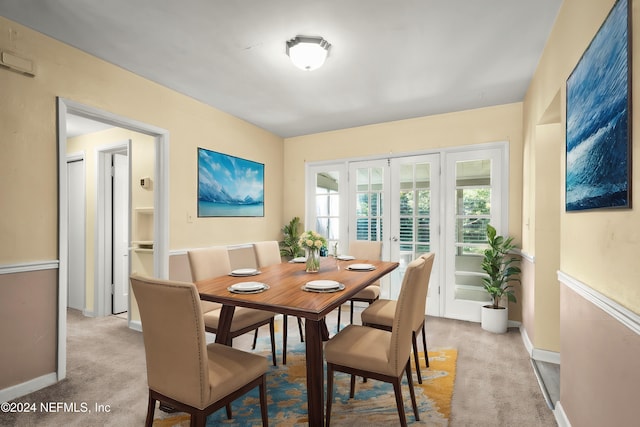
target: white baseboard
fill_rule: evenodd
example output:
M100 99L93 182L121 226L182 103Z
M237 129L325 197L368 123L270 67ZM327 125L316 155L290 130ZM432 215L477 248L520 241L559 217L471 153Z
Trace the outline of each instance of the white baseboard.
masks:
M26 395L56 383L57 381L57 376L55 372L53 373L47 374L13 386L0 390L0 402L4 403Z
M530 356L533 360L557 364L560 364L560 353L546 350L540 349L535 348L533 344L529 338L525 328L520 325L520 331L522 339L526 349Z
M558 427L571 427L571 424L564 411L560 401L558 401L553 412L557 423L558 423Z
M531 354L532 359L538 361L546 362L560 365L560 352L554 352L546 350L538 349L534 348Z
M137 331L142 332L142 325L140 320L133 320L129 322L129 328Z

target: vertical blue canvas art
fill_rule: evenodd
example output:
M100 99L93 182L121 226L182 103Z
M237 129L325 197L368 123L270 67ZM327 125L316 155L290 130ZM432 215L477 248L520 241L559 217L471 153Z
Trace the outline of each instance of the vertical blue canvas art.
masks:
M618 0L567 81L566 160L566 211L573 211L600 208L630 207L630 104L629 77L630 73L628 0Z
M198 217L257 217L264 216L264 165L259 163L204 149L198 147Z

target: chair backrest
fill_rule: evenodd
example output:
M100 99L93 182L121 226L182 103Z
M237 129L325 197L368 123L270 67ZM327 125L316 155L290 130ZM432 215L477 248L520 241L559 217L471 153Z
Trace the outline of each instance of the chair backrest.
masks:
M349 255L351 255L358 259L365 260L370 260L374 261L381 260L382 254L382 241L363 241L357 240L349 242Z
M228 250L225 246L214 246L205 248L190 250L187 253L191 271L192 279L195 282L206 279L220 276L228 274L232 271L230 261Z
M379 261L382 257L382 241L363 241L357 240L349 242L349 254L360 260ZM380 286L380 280L377 280L370 285Z
M403 280L399 296L397 301L392 330L392 334L389 355L389 362L397 375L400 375L405 367L411 351L413 324L416 315L425 304L419 301L419 298L425 277L425 272L427 263L424 258L419 257L408 264L407 268L404 274Z
M282 262L280 251L279 243L276 241L264 241L260 242L255 242L253 245L257 264L258 268L264 267L275 264L278 264Z
M431 273L435 257L435 253L427 253L420 256L420 258L424 259L426 263L423 273L426 277L422 278L420 284L420 290L417 297L421 304L418 311L416 312L412 327L415 332L419 328L420 328L425 318L426 308L426 302L428 291Z
M132 275L130 281L138 305L142 324L146 359L148 384L149 388L178 401L201 408L209 401L211 392L209 382L207 353L204 322L198 293L194 284L185 282L169 281Z

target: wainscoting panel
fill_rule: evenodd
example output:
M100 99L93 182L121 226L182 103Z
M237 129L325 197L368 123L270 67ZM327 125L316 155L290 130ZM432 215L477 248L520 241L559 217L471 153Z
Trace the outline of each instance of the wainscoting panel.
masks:
M55 378L56 370L57 346L58 289L57 288L58 276L57 262L27 264L20 266L7 266L0 268L0 336L2 340L0 347L0 359L4 368L0 370L0 396L14 398L22 394L21 384L27 384L27 393L33 389L32 381L39 378ZM4 390L11 390L19 395L11 396L5 395Z
M561 284L561 355L562 359L560 405L561 414L572 426L589 427L598 427L606 425L625 426L637 425L640 415L640 406L637 399L640 394L640 324L640 317L594 290L563 273L558 274Z

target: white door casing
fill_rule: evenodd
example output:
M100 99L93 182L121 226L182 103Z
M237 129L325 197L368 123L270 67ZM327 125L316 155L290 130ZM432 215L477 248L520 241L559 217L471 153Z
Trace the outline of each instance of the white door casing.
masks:
M58 192L59 196L58 239L59 267L58 271L57 340L56 377L59 382L66 377L66 343L68 271L69 260L68 255L68 198L66 161L67 149L67 114L72 114L155 137L155 169L154 181L155 185L154 200L155 211L153 228L155 237L154 248L154 276L160 278L168 278L169 268L169 224L168 220L169 206L169 132L164 129L79 103L75 101L57 97L58 149ZM129 317L128 323L131 328L141 330L140 321L133 322Z
M116 314L128 311L129 277L130 266L129 261L130 231L130 189L129 156L125 153L113 153L113 229L112 264L113 270L112 279L113 285L112 308L111 313Z
M85 255L85 241L86 237L85 224L85 174L83 153L78 155L67 156L68 190L68 226L69 234L68 257L70 261L68 271L68 298L67 303L68 307L83 311L85 307L85 266L86 262Z

